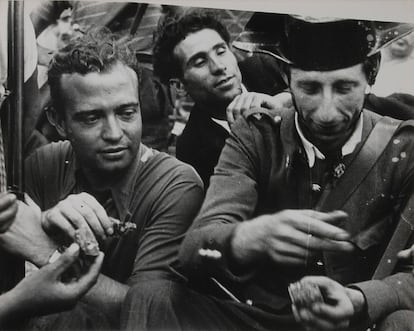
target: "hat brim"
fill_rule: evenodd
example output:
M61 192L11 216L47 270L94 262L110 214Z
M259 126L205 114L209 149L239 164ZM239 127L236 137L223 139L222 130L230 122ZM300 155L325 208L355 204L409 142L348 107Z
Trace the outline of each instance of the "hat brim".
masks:
M316 70L329 70L349 66L361 62L366 58L375 54L391 43L413 32L414 30L414 24L409 23L358 21L359 22L368 22L374 27L375 35L375 39L368 49L354 58L346 59L349 46L344 44L344 56L338 56L338 43L333 49L335 56L331 56L331 59L338 58L342 58L346 60L338 63L331 62L325 67L311 63L307 66L302 64L300 59L295 58L286 48L287 40L283 30L281 27L282 17L285 19L291 15L274 14L274 24L269 13L255 13L252 17L250 22L246 26L246 30L239 35L232 43L234 48L249 53L257 53L266 54L273 57L278 60L294 66L303 67L306 69L313 68ZM345 39L348 36L342 32L339 34L339 43L341 38ZM310 44L309 49L304 48L305 56L308 49L314 50ZM330 58L328 54L322 61ZM317 56L324 55L320 52ZM308 57L303 56L304 60Z

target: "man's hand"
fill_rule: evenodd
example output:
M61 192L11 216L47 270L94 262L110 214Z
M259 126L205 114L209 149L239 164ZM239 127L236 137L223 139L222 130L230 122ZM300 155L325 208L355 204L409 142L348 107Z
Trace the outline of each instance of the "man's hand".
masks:
M292 100L290 92L283 92L276 95L272 96L266 94L253 92L246 92L248 93L243 93L234 98L227 108L226 111L227 120L230 126L241 116L244 116L245 112L250 109L259 107L268 109L270 113L274 112L275 115L281 111L287 111L292 109Z
M274 214L261 216L252 220L243 222L238 225L235 231L231 244L233 256L236 262L241 265L246 265L251 263L266 256L278 264L287 265L306 265L313 255L321 251L340 251L345 252L354 250L354 245L348 241L350 237L346 231L334 225L347 218L347 214L341 211L336 211L328 213L319 212L312 210L285 210Z
M398 252L397 257L398 259L408 261L406 262L413 264L414 266L414 245L413 245L409 248ZM414 269L413 267L412 272L414 275Z
M365 300L362 292L354 289L346 288L340 284L326 277L312 276L302 278L301 282L309 282L319 287L324 297L324 302L318 302L308 307L297 307L292 304L292 309L295 319L305 327L307 331L326 330L340 330L348 328L352 319L358 314L361 314L365 308Z
M61 201L54 207L44 212L42 219L42 225L46 232L51 233L56 233L56 230L60 231L67 235L70 239L75 239L75 229L82 229L91 239L105 240L107 235L111 235L114 233L113 224L109 218L105 210L101 205L94 197L87 193L76 194L70 195L65 199Z
M38 266L42 266L47 263L49 257L58 245L46 234L42 228L40 220L41 218L41 212L39 207L26 195L25 199L26 203L21 201L17 201L17 206L18 210L13 222L5 233L0 234L0 247L7 251L31 262Z
M11 193L6 192L2 192L1 194L0 192L0 233L4 232L10 227L13 222L18 210L17 205L17 199L15 195Z
M28 313L31 315L48 314L65 310L72 308L81 297L96 283L103 260L103 253L101 252L90 266L86 273L82 275L78 279L74 279L67 283L61 282L62 274L76 262L79 254L79 246L73 243L55 262L51 263L32 273L21 281L10 293L14 299L19 302L18 309L24 313Z

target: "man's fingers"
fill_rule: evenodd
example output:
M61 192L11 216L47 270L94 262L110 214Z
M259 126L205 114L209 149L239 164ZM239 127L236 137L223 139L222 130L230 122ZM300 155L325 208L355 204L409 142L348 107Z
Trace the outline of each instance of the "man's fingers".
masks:
M351 239L349 233L342 229L330 223L337 223L341 221L346 219L346 214L342 212L337 212L327 213L324 215L319 215L324 213L317 212L311 213L305 211L304 213L298 213L292 217L295 227L308 234L311 234L320 238L326 239L337 240L339 241Z
M75 229L72 224L68 220L67 218L63 216L59 210L55 208L46 211L43 215L42 226L46 232L52 232L57 229L65 234L70 238L74 239L75 233Z
M261 107L269 109L271 104L272 98L271 96L265 94L261 94L255 93L257 94L254 94L250 107L253 108Z
M343 327L347 327L349 323L348 317L344 313L344 309L341 309L340 307L328 305L324 303L317 303L312 306L312 310L315 316L317 316L322 319L329 321L334 324L336 325L341 324L343 324Z
M96 283L99 276L104 257L104 255L101 251L98 256L94 260L92 264L89 267L88 271L83 275L76 281L67 285L69 290L73 293L77 293L77 296L82 295L85 293Z
M80 248L78 244L74 243L72 243L58 259L52 263L50 265L54 270L57 274L57 279L60 278L61 274L65 272L77 259L79 254Z
M88 205L93 211L97 217L102 227L107 235L112 235L114 231L113 226L113 222L111 221L102 205L92 196L86 193L82 193L81 196L83 201L87 203Z
M15 203L17 199L15 194L10 193L6 192L4 192L0 194L0 211L8 208Z
M411 248L403 250L397 253L397 257L398 259L407 260L413 258L414 258L413 253L413 247L411 247Z
M301 247L307 251L333 251L350 252L355 249L354 245L350 242L345 240L334 240L316 236L317 235L312 234L312 226L310 229L310 233L305 232L296 230L289 231L289 236L285 236L283 239L284 242L290 242L296 246Z
M59 211L73 226L76 229L83 227L89 227L83 215L75 208L70 204L66 201L62 201L64 202L59 203Z
M236 98L232 100L232 101L228 106L226 109L226 114L227 120L229 124L230 125L234 124L235 120L233 111L235 107L235 105L237 101L238 95Z
M339 322L333 322L328 319L325 319L319 316L314 314L312 311L305 308L297 310L298 315L300 320L302 324L306 325L307 330L337 330L342 328L348 326L349 323L343 321Z
M77 227L79 228L83 226L89 226L92 230L96 237L104 239L106 239L106 236L105 231L100 222L94 211L85 203L80 202L79 204L78 202L73 204L73 208L81 215L86 222L88 224L80 225Z
M341 221L345 221L348 217L348 214L343 211L339 210L337 210L330 212L322 212L314 210L308 209L304 209L306 210L301 210L302 213L306 215L313 218L332 224L337 224L341 222Z

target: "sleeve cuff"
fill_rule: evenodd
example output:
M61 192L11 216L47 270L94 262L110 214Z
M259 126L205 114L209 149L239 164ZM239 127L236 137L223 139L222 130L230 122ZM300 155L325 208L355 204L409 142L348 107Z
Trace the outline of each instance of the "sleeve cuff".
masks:
M399 300L394 290L387 284L380 280L372 280L350 285L349 287L359 289L364 295L366 300L367 308L367 312L370 323L373 323L382 317L387 315L397 309Z
M225 226L216 227L212 228L208 236L208 245L207 249L213 250L212 257L214 257L214 253L219 252L221 258L214 258L210 261L215 263L217 268L226 278L236 282L244 282L252 278L256 273L254 269L247 269L242 272L236 271L232 268L231 243L231 239L234 233L237 224L229 224Z

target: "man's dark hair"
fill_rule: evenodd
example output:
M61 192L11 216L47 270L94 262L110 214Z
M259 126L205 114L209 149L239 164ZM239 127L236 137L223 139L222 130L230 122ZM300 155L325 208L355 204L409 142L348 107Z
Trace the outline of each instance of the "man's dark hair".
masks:
M100 29L93 28L85 34L71 40L67 46L54 55L49 65L48 72L48 81L50 88L52 105L57 112L62 112L64 99L61 93L61 77L65 74L72 74L77 73L83 75L95 72L108 72L115 64L120 63L130 67L138 73L138 63L135 53L124 43L118 44L116 36L107 29L99 28Z
M181 65L178 59L174 55L174 48L190 34L205 29L211 29L216 31L228 45L230 41L230 36L228 31L220 22L213 13L200 10L188 11L183 15L178 17L168 17L160 22L158 29L155 35L155 42L153 50L153 62L155 74L160 78L163 83L167 83L172 78L181 78L182 74Z

